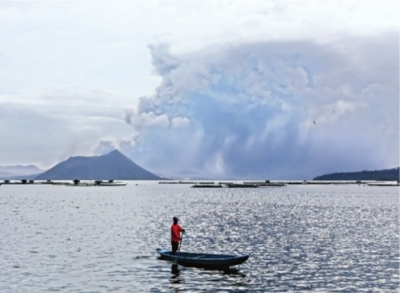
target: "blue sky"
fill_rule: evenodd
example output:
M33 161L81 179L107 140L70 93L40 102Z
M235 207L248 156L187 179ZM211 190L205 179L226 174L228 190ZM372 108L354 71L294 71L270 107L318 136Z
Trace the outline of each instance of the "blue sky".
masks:
M99 155L117 148L140 165L155 173L185 178L190 177L262 179L308 179L325 173L390 168L399 166L399 4L394 1L348 2L318 1L279 1L188 1L64 2L0 2L0 141L0 165L33 164L46 169L73 155Z

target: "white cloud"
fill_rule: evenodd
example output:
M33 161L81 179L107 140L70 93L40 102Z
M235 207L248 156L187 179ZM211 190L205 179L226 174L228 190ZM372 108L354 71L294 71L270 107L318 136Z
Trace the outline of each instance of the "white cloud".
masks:
M184 117L174 117L171 121L171 127L174 128L180 128L187 127L189 125L190 121L188 118Z
M321 107L321 105L315 107L311 106L308 111L308 118L305 122L305 125L309 128L314 126L318 121L318 125L321 125L325 127L335 125L338 121L338 119L344 119L349 120L349 117L345 117L351 115L353 114L351 113L363 107L367 107L367 104L363 103L356 104L353 102L347 102L342 100L338 100L334 102L327 104ZM359 113L353 113L354 116Z

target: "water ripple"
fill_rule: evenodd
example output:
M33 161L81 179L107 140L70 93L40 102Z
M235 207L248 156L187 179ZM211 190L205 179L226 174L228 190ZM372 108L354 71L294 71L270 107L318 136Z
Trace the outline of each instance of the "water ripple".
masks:
M399 288L399 188L368 188L361 186L289 186L284 188L236 189L192 189L185 185L159 185L153 182L142 182L138 185L131 184L123 188L71 188L52 186L1 186L0 194L0 292L239 292L292 292L296 291L333 292L396 292ZM157 259L156 247L169 247L169 229L172 216L179 216L187 232L183 238L182 251L250 254L249 260L239 267L228 271L216 271L182 267Z

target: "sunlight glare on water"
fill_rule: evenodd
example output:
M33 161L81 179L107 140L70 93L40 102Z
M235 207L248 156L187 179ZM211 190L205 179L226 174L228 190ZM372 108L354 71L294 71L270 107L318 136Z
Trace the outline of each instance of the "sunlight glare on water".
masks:
M126 187L85 187L4 185L0 187L0 292L229 292L265 292L300 291L311 292L396 292L399 288L399 187L371 187L359 185L309 185L244 189L225 188L217 189L192 189L188 184L157 184L158 182L130 181ZM237 268L227 272L206 270L196 268L174 267L171 263L157 259L156 248L170 248L170 227L173 216L179 216L181 225L187 230L182 242L181 251L234 254L250 254L249 260Z

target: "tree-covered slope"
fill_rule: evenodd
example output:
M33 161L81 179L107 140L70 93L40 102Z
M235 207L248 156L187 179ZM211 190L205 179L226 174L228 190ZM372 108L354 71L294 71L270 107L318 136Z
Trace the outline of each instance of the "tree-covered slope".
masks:
M355 180L371 180L392 181L396 181L400 180L399 168L395 168L391 169L379 170L371 171L349 172L334 173L318 176L312 180L343 180L343 181L350 180L350 181Z

